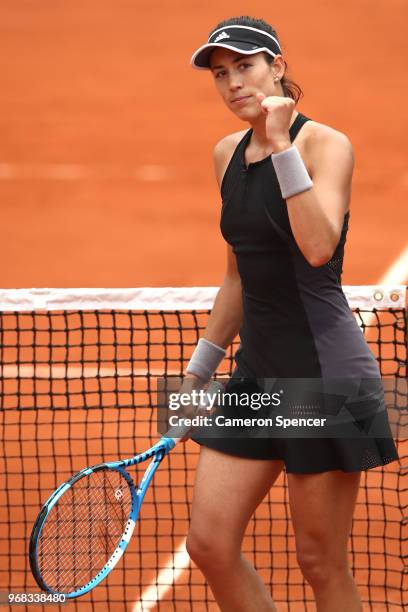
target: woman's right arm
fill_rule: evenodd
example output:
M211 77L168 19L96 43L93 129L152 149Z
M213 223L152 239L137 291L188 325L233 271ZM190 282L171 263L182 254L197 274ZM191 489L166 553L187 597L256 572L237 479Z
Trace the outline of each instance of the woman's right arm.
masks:
M215 300L203 337L210 342L219 347L226 349L232 342L238 334L242 321L242 293L241 282L237 266L236 257L228 243L227 248L227 265L225 277ZM222 179L227 168L234 150L243 134L239 133L228 136L220 141L214 148L214 165L218 184L221 188ZM197 379L195 375L189 374L187 378Z
M235 256L230 245L227 245L227 270L222 284L216 296L212 310L209 317L205 331L202 337L218 347L225 349L230 345L237 335L241 326L242 320L242 295L241 282L237 267ZM186 374L183 385L183 391L188 392L193 389L202 387L207 382L191 372Z
M227 265L224 280L215 300L203 337L213 343L223 348L227 348L236 337L241 326L242 318L242 295L241 282L237 266L236 257L232 250L231 246L227 243ZM215 145L213 154L214 168L217 181L220 191L223 177L236 147L242 137L243 131L226 136Z
M237 267L236 258L230 245L227 245L227 270L221 287L216 297L203 337L222 348L226 348L230 345L237 335L241 326L242 320L242 293L241 282Z

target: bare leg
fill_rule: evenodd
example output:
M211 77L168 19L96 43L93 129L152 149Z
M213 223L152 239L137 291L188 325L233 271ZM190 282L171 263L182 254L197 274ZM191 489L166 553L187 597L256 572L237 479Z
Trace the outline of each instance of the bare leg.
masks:
M241 554L241 546L246 527L251 516L279 475L283 467L283 461L268 461L237 458L202 446L196 476L190 532L187 541L187 548L191 557L205 575L222 612L276 612L276 608L270 594L253 567Z
M292 518L296 540L297 558L304 576L313 589L318 612L362 612L362 604L349 567L347 548L358 491L361 473L345 473L341 471L330 471L325 473L299 475L295 474L288 474L289 495Z

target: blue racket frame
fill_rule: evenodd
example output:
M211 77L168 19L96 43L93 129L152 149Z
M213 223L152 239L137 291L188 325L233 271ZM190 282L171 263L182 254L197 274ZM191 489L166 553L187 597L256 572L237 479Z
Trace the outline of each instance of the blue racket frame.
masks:
M65 595L67 599L73 599L84 595L101 583L114 568L122 556L127 547L132 536L142 503L150 483L163 458L174 448L178 440L164 435L156 444L146 451L131 458L114 462L106 462L81 470L57 488L44 504L37 518L32 530L29 547L29 557L30 565L34 578L41 589L49 593ZM131 495L131 510L124 531L112 555L94 578L88 583L79 589L68 593L61 593L52 589L42 578L38 562L38 542L44 525L51 510L64 493L79 480L88 476L94 472L107 469L117 471L127 480ZM150 459L152 459L146 470L137 490L131 477L125 468L141 463Z

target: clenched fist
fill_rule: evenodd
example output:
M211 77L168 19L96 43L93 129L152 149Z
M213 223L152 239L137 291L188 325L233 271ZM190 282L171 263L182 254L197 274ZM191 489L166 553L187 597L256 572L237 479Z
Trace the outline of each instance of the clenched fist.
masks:
M266 134L268 139L276 152L281 151L291 146L289 133L289 129L293 112L296 103L291 98L279 96L270 96L266 97L263 93L259 93L255 95L266 116L265 119Z

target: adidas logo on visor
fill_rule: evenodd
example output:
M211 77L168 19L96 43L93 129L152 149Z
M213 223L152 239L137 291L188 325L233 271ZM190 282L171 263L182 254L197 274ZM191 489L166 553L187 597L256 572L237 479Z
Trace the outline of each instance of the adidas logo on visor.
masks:
M214 43L215 43L223 39L230 38L230 37L224 30L222 33L218 35L214 41Z

